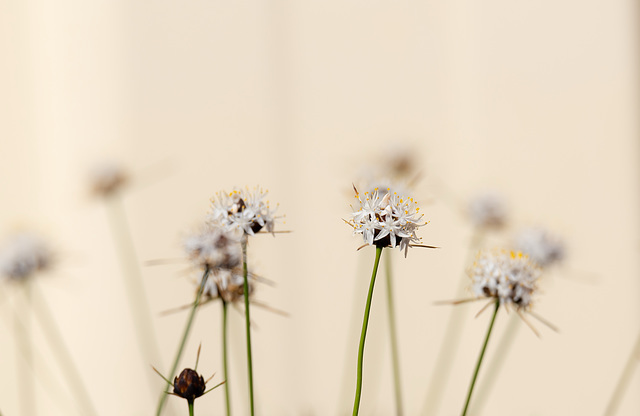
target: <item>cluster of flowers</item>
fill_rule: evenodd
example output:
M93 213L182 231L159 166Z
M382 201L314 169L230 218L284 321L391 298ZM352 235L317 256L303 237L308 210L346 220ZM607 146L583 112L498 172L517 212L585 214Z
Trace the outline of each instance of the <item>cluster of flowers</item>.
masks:
M254 235L264 228L269 232L273 232L274 222L274 212L265 200L267 193L258 188L251 190L246 188L242 190L235 190L229 193L223 192L218 193L212 200L212 208L206 225L197 232L186 238L184 242L184 248L187 255L196 266L201 268L206 267L210 272L210 277L206 282L202 293L210 299L220 298L227 302L235 302L244 296L243 283L241 240L245 235ZM253 282L249 281L249 293L253 293ZM254 276L250 272L248 277Z
M472 291L478 297L487 297L499 299L502 306L511 306L519 310L526 310L531 306L532 296L536 289L536 282L540 275L541 271L529 258L521 252L493 251L481 251L469 271L472 282Z
M402 197L395 192L391 193L390 188L383 195L376 189L371 193L367 192L361 194L356 190L356 197L360 204L360 208L352 213L352 219L346 223L352 226L354 235L361 234L366 244L393 248L397 246L406 253L408 247L421 241L416 235L417 228L425 224L422 220L423 215L419 213L419 208L413 198Z

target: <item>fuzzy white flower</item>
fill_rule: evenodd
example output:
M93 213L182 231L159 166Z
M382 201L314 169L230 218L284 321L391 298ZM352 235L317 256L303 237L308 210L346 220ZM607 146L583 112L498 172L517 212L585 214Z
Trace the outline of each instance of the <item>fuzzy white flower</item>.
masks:
M102 196L107 196L118 190L128 182L128 176L124 168L115 162L111 161L106 161L94 166L90 172L90 176L91 188L94 194Z
M379 247L394 247L398 246L407 253L408 247L414 243L419 243L420 239L416 235L417 228L426 224L422 221L423 215L419 211L417 204L412 198L402 197L395 193L387 192L382 195L377 189L370 193L359 194L356 188L356 194L360 207L352 215L352 219L346 223L352 226L354 234L361 234L365 243Z
M269 201L265 201L266 194L268 193L257 187L252 190L246 188L243 190L234 190L232 193L220 192L211 200L212 204L211 212L209 216L210 223L230 231L241 231L248 235L253 235L264 227L269 232L273 232L274 222L274 210L270 209Z
M52 264L53 256L51 249L41 238L36 235L27 232L23 232L13 236L11 239L6 242L0 253L0 273L9 279L20 280L27 278L36 272L44 270Z
M549 233L546 229L539 227L535 227L525 229L518 233L514 239L513 248L526 254L541 267L545 268L564 259L565 255L565 246L562 240L558 237Z
M206 226L198 232L187 237L184 242L184 248L188 256L196 265L211 268L209 269L223 268L230 269L239 266L242 260L242 253L239 239L233 234L226 232L221 228L210 226Z
M518 310L530 308L533 293L537 290L536 282L540 275L540 269L525 255L520 252L494 251L480 251L473 265L468 272L472 282L472 291L478 297L499 298L501 305L512 306Z
M226 302L231 303L240 300L244 294L244 281L242 268L237 267L232 269L218 269L212 270L210 275L205 284L202 294L210 299L222 298ZM249 288L249 296L252 296L255 286L250 273L248 282Z
M480 227L501 227L506 223L507 217L507 209L506 204L503 198L500 194L492 192L486 192L477 195L469 201L468 212L471 219L475 226Z

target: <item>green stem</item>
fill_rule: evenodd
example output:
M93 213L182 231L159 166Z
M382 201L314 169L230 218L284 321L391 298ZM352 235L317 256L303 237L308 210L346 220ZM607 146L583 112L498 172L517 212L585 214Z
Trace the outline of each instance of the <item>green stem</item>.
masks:
M175 374L183 351L195 316L198 305L199 306L201 298L209 272L209 268L205 267L204 273L202 277L201 282L188 318L180 344L170 371L169 374L169 378ZM162 394L158 404L156 416L160 416L168 395L171 385L167 385L166 389Z
M223 364L224 378L226 382L225 385L226 415L231 416L230 399L229 377L228 375L228 358L227 339L228 329L227 331L228 315L227 313L228 309L228 305L226 301L221 298L222 304L222 320L223 318L222 327L222 336Z
M249 295L248 277L247 258L247 236L245 235L242 239L241 246L242 244L243 262L243 278L244 284L243 288L245 311L246 334L247 346L247 358L248 376L249 388L250 410L251 416L254 416L254 403L253 380L252 357L250 322Z
M43 331L47 338L49 346L57 356L61 369L65 372L65 376L70 387L75 390L75 395L84 410L83 414L96 416L98 413L91 399L91 397L82 379L71 354L65 343L64 339L43 296L36 290L37 286L34 285L33 292L37 297L33 310L37 312Z
M636 341L636 343L631 353L609 403L605 411L605 416L612 416L616 413L623 396L631 380L635 367L640 360L640 334Z
M386 272L388 317L389 323L392 361L396 407L396 416L402 416L403 414L402 392L400 370L398 346L398 341L396 323L394 301L393 292L392 259L390 255L387 255L385 259Z
M487 333L473 376L467 397L465 405L463 411L462 416L466 416L471 397L480 368L488 343L489 338L491 334L495 321L500 304L499 298L495 303L495 307L494 311Z
M491 359L487 364L486 369L476 395L476 399L471 407L472 414L480 414L486 403L491 396L491 391L508 356L521 324L519 316L514 314L510 319L507 327L497 345Z
M194 402L192 401L188 401L189 415L190 416L194 416Z
M357 376L357 381L355 397L353 411L352 415L354 416L358 415L361 396L362 384L363 362L364 348L370 312L373 293L377 271L382 251L382 247L377 247L373 270L365 308L362 328L358 353Z

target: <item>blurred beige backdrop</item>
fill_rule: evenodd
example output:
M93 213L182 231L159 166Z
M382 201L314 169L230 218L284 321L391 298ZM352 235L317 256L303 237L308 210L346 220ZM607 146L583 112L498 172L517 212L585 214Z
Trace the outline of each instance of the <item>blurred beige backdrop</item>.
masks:
M257 237L249 246L255 270L278 283L277 288L261 287L258 298L290 313L289 319L256 309L254 344L255 377L259 415L341 415L350 413L355 377L354 362L373 249L355 250L362 243L341 220L350 214L351 187L360 169L399 143L414 149L424 174L415 193L430 223L420 230L425 243L440 246L441 250L412 250L406 259L394 252L406 414L419 416L450 308L432 302L452 297L465 261L471 230L458 202L486 188L503 191L511 206L511 229L491 237L490 246L507 242L510 230L539 223L567 238L569 259L546 277L535 309L562 329L559 335L541 326L542 340L522 327L484 415L601 415L640 329L638 87L638 5L632 1L365 1L176 2L0 0L0 176L0 230L3 236L20 227L42 231L61 254L56 272L39 280L102 415L151 415L155 403L145 386L149 363L140 361L104 205L88 196L86 171L105 157L122 161L135 179L124 200L140 262L181 256L181 237L205 218L210 197L219 190L258 184L268 189L293 234ZM142 268L164 361L153 365L167 370L187 315L158 316L161 311L191 302L196 274L186 272L185 263ZM394 408L382 284L376 290L367 347L362 415L391 415ZM443 398L440 415L459 415L488 320L488 313L472 321L479 305L470 305L462 343ZM20 415L15 372L22 368L12 339L11 318L15 287L5 287L0 308L6 318L0 327L0 408L5 416ZM201 371L221 375L218 304L201 309L181 366L193 366L198 342L202 342ZM70 415L69 395L42 334L34 334L39 341L37 367L51 370L36 390L39 415ZM246 402L242 316L232 314L232 365L234 414L244 414ZM640 374L635 374L619 415L640 413ZM200 414L223 414L223 392L219 389L198 401ZM187 413L182 400L170 396L175 415ZM498 316L495 334L506 328L507 315Z

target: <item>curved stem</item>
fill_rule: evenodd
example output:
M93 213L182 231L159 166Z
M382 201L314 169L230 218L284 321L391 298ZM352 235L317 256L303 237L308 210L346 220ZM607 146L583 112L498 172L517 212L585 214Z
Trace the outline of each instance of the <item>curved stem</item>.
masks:
M223 311L222 316L223 321L222 324L222 344L223 358L223 366L225 385L226 414L227 416L231 416L230 399L230 393L228 373L228 361L227 336L228 332L227 328L228 318L227 316L228 306L227 302L221 298L222 308Z
M398 343L393 292L393 278L392 271L391 256L387 254L385 262L387 289L387 297L388 315L390 335L392 361L396 407L396 416L402 416L403 414L402 392L401 383Z
M180 344L169 374L169 378L175 374L183 351L194 319L197 308L199 306L201 298L209 272L209 268L205 267L204 273L202 277L201 282L188 318ZM162 394L158 404L156 416L160 416L168 395L167 393L171 387L171 385L167 385L164 392Z
M482 361L485 353L489 338L491 334L495 321L500 304L500 300L496 300L494 312L490 323L484 343L476 366L469 390L466 401L463 411L462 416L466 416L471 397L477 378Z
M377 271L382 251L382 247L377 247L373 270L365 308L362 328L358 353L357 376L357 381L355 397L353 411L352 415L354 416L358 415L361 396L362 384L363 362L364 348L370 312L373 293Z
M243 292L245 311L246 334L247 350L247 360L248 376L249 388L250 410L251 416L254 416L254 402L253 381L252 358L251 336L250 325L249 289L248 282L247 253L247 236L245 235L242 239L241 246L242 244L243 264Z

